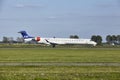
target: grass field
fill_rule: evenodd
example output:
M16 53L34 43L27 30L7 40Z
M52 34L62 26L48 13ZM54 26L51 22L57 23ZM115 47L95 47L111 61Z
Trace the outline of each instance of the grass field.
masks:
M118 48L79 48L81 49L75 48L64 48L66 49L60 48L54 48L56 49L50 48L1 48L0 51L0 63L8 62L34 62L46 62L50 63L54 62L58 62L70 63L68 62L76 63L74 62L81 63L103 63L120 63L120 49ZM44 66L40 65L42 66L0 66L0 80L119 80L120 78L120 66L54 66L56 65L51 66L51 65Z
M120 49L109 48L105 49L91 48L77 49L75 48L71 49L44 49L36 48L38 49L34 48L26 48L28 49L24 48L23 49L17 48L2 48L4 49L0 49L0 62L120 62Z
M30 67L0 67L0 80L119 80L120 78L120 67L108 67L94 66L90 67L86 66L81 67L75 66L65 67L67 66L43 66L35 67L31 66L33 67L28 66Z

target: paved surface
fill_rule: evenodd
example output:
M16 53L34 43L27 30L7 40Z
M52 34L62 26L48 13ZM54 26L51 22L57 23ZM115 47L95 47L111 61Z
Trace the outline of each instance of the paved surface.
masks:
M0 62L0 66L120 66L120 63L78 63L80 62L76 63L78 62L72 63L74 62L70 63L72 62L48 62L50 63L46 62Z

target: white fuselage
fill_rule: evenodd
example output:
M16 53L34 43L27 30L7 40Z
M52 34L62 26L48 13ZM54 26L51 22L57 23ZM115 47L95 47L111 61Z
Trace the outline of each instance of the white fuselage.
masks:
M39 42L38 40L38 43L51 44L90 44L94 46L97 44L96 42L92 41L89 39L77 39L63 38L41 38Z
M54 45L52 46L55 47L55 45L62 44L90 44L94 46L96 46L97 43L93 41L92 41L89 39L77 39L63 38L46 38L36 37L32 37L28 35L26 31L21 31L17 33L21 33L21 34L23 37L25 42L35 41L36 42L41 43Z

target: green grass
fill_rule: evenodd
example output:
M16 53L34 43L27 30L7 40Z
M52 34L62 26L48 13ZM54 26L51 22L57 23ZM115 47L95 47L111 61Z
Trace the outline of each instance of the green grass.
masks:
M120 76L120 67L104 67L106 66L102 67L98 66L88 67L85 66L81 67L77 67L73 66L69 67L64 66L60 67L62 66L43 66L37 67L33 66L35 67L0 67L0 79L3 80L119 80Z
M120 78L120 66L59 66L51 65L53 66L48 65L46 66L0 66L0 80L119 80ZM113 62L120 63L120 49L118 48L78 48L64 48L66 49L60 48L54 48L56 49L50 48L1 48L0 51L0 62L40 62L80 62Z
M105 49L101 48L84 48L79 49L75 48L67 49L54 49L50 48L46 49L47 48L43 49L45 48L42 49L38 48L4 48L0 49L0 62L120 62L120 49L109 48Z

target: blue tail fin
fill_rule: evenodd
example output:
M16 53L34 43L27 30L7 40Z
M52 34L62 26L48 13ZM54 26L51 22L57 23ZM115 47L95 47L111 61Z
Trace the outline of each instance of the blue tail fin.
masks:
M25 39L30 38L35 38L30 36L29 36L26 31L21 31L17 33L21 33L22 37Z

